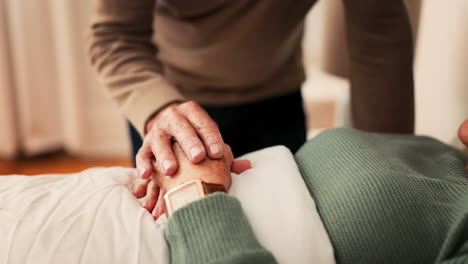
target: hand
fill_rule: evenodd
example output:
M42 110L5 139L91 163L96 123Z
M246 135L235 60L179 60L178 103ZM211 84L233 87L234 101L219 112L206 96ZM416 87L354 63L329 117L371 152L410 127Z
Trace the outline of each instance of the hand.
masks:
M216 124L202 108L195 102L192 101L179 104L175 103L164 108L154 117L147 124L147 134L144 138L143 144L136 157L136 163L137 171L141 178L148 179L154 171L153 164L155 162L160 171L166 175L173 175L177 170L178 166L178 162L172 150L171 145L173 141L179 142L181 147L191 162L198 163L204 159L207 153L209 158L214 159L219 159L223 156L224 150L224 143L219 130Z
M468 148L468 119L461 124L458 130L458 134L459 138L466 147ZM466 164L465 169L467 172L468 170L468 164Z
M151 213L155 220L164 213L165 209L163 196L167 191L193 179L200 179L208 183L223 184L228 191L231 184L230 171L240 174L251 167L250 161L244 160L233 161L233 156L230 147L225 144L224 149L223 158L217 160L207 159L198 164L194 164L185 155L180 144L174 143L172 147L173 152L179 160L179 168L173 176L166 176L158 172L160 171L157 164L152 178L145 180L141 183L133 190L133 194L138 198L148 195L143 206Z
M468 119L461 124L458 130L458 134L459 138L462 142L468 149Z

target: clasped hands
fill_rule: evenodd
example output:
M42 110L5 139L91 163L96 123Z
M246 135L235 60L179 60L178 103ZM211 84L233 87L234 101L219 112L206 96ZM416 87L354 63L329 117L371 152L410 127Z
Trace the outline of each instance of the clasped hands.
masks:
M146 196L143 207L151 213L155 220L165 213L164 194L168 191L186 182L196 179L200 179L208 183L223 184L228 191L231 184L231 172L239 174L251 167L250 160L239 160L235 161L230 147L224 143L216 124L200 106L193 101L181 104L175 103L163 109L152 119L147 124L147 134L136 158L137 172L143 181L133 189L133 195L139 198Z

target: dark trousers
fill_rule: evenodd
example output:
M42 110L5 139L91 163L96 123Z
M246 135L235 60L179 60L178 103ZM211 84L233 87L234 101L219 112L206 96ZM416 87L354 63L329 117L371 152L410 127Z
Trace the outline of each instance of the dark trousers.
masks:
M306 122L301 93L298 91L295 93L270 99L247 104L227 106L214 106L202 105L209 115L218 125L225 142L230 145L235 157L257 150L268 147L278 145L285 145L294 153L306 142ZM138 133L130 123L129 125L133 149L133 159L142 145L142 140Z

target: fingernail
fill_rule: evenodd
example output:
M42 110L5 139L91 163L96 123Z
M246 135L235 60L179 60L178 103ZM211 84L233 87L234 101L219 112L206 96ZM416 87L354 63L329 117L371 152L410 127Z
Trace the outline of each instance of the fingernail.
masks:
M217 154L221 152L221 146L218 144L212 144L210 148L211 154Z
M193 159L195 158L203 152L203 148L199 147L193 147L190 151L191 158Z
M171 167L175 166L174 165L174 162L172 160L166 159L165 161L164 159L163 166L163 167L166 173Z

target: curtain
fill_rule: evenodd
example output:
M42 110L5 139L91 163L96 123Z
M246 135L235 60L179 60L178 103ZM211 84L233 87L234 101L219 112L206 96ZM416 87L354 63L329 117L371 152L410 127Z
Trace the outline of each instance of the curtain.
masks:
M91 1L37 0L30 1L14 0L0 0L0 37L0 80L2 97L0 107L0 119L7 129L1 132L0 145L0 155L9 158L20 152L29 156L60 148L78 156L101 156L128 155L129 145L124 120L115 107L105 96L102 88L97 84L95 76L88 62L86 54L85 36L88 26Z
M8 41L8 31L7 22L5 14L5 7L4 3L0 1L0 125L0 157L10 157L14 156L18 148L17 143L15 116L15 111L14 100L12 100L14 96L11 59L9 52L10 49Z
M27 155L33 155L60 148L78 156L98 156L127 155L130 148L124 120L114 105L104 94L104 89L97 84L95 75L88 62L85 41L92 1L54 0L0 0L0 125L0 158L11 158L21 152ZM406 0L417 41L415 46L416 122L417 133L430 135L450 144L457 145L456 132L457 125L468 116L468 78L466 72L468 65L468 35L465 31L468 26L468 0L454 0L449 3L437 0ZM303 91L313 94L319 100L337 99L339 103L335 111L340 125L349 121L347 103L349 99L346 80L347 68L342 6L341 0L318 1L306 20L307 28L304 40L304 60L308 75Z

